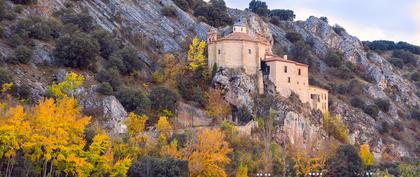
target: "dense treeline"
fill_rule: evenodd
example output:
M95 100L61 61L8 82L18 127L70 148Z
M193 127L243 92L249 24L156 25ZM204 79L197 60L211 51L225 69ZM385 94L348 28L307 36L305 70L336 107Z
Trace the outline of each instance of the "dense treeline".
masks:
M369 48L369 49L377 51L396 50L405 50L410 52L414 54L420 55L420 47L418 46L413 45L406 42L402 42L402 41L396 43L392 41L382 40L377 40L373 41L364 41L363 44Z

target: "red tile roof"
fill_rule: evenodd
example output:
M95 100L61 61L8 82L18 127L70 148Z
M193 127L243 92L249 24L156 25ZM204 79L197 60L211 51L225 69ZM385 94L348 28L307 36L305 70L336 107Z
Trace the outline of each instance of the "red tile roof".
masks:
M248 34L246 33L238 32L234 32L230 34L218 40L218 41L227 40L238 40L242 41L259 42L264 44L268 44L267 43L266 41L261 41L257 40Z

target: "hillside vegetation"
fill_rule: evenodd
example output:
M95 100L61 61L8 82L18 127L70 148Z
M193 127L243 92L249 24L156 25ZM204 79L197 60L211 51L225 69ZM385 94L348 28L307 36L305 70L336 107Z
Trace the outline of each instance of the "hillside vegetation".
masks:
M72 0L0 0L0 176L102 176L119 177L124 176L167 177L234 176L239 177L254 176L258 173L269 173L273 176L304 176L316 172L331 176L356 176L372 170L384 176L419 176L420 134L420 98L420 72L419 67L420 47L403 42L381 41L361 42L338 25L330 26L327 17L310 17L305 21L294 21L295 13L288 9L270 9L264 1L252 0L245 11L231 9L221 0L101 0L82 1ZM208 69L206 61L207 50L206 33L211 27L218 28L222 36L230 33L230 25L238 19L246 23L251 33L260 32L268 36L273 44L273 53L281 56L287 54L294 60L309 65L310 84L330 90L330 113L322 114L299 101L295 94L285 99L272 91L272 83L266 81L267 88L264 95L256 95L254 77L237 70Z

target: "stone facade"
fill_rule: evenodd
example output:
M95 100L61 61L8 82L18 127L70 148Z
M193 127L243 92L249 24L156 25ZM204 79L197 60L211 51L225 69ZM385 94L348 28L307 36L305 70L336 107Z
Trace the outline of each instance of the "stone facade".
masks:
M328 91L318 87L310 86L308 79L308 65L300 63L287 59L287 55L281 57L272 55L270 50L271 48L270 43L267 38L257 33L255 38L248 34L246 25L237 22L233 27L233 33L219 39L217 29L212 29L208 34L208 64L210 69L216 65L217 67L230 68L240 68L247 74L257 76L258 93L263 93L263 87L261 67L261 62L264 61L269 69L268 77L276 86L277 92L282 96L286 97L290 96L293 92L297 94L303 103L308 103L314 109L318 109L324 112L328 112Z

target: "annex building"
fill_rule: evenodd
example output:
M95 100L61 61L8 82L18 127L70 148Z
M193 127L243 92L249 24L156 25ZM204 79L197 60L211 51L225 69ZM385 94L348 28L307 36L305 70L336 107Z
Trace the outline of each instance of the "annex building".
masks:
M318 87L309 85L308 76L308 65L289 60L286 54L282 57L271 54L271 44L262 34L256 33L254 37L249 34L246 25L238 21L233 27L233 32L221 38L218 37L217 29L213 29L208 32L208 64L211 69L215 64L219 67L230 68L242 68L246 74L253 75L257 75L259 92L263 94L263 83L262 78L263 72L261 72L262 64L269 70L266 73L271 81L275 84L277 92L284 97L289 97L292 92L296 93L303 103L309 103L312 109L318 109L322 112L328 112L328 91Z

